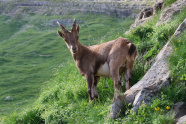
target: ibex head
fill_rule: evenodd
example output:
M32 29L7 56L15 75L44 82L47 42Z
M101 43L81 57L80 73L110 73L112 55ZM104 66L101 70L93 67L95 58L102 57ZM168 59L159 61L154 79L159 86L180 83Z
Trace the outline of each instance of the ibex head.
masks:
M79 25L76 25L76 20L74 20L74 23L72 27L71 31L66 30L65 27L63 27L57 20L57 24L61 27L62 31L62 32L58 30L58 35L64 39L67 45L67 46L70 50L72 54L76 54L78 51L78 44L79 32L80 28Z

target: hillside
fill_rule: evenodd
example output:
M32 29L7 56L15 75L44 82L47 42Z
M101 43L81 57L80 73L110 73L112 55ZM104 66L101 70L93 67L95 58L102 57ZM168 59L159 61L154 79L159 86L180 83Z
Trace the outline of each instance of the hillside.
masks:
M185 61L186 55L185 50L185 32L172 40L172 44L174 51L170 61L170 68L172 72L171 77L171 85L167 88L163 89L155 98L149 106L145 105L140 107L139 113L133 112L130 105L126 105L125 110L118 119L114 120L107 117L110 111L114 88L112 81L108 78L101 78L98 87L99 100L93 102L89 102L87 91L87 87L85 79L79 73L64 42L57 36L56 31L59 29L56 23L57 20L61 21L66 27L70 28L74 18L76 18L81 27L80 32L80 40L82 44L87 45L98 44L112 40L120 36L126 37L136 44L138 50L138 54L133 71L133 85L140 80L151 66L156 55L170 38L178 26L186 18L186 9L184 6L183 11L178 12L169 23L159 26L156 25L162 12L160 11L145 23L137 28L133 29L127 34L124 33L134 21L134 19L123 19L116 16L112 16L100 14L86 13L69 13L65 15L38 15L34 13L26 14L16 14L12 16L4 14L0 15L0 28L5 30L0 32L2 39L0 42L0 63L2 68L0 74L1 78L0 87L1 96L0 113L3 116L2 121L9 124L16 123L89 123L145 123L149 124L168 123L173 123L175 114L172 110L173 103L182 101L186 102L185 93ZM8 95L13 99L5 100ZM167 7L172 3L168 1ZM123 85L122 90L126 91Z

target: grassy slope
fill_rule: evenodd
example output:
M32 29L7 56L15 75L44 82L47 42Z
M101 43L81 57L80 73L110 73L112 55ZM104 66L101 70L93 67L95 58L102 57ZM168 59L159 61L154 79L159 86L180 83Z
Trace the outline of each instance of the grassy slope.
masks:
M76 17L81 26L80 36L80 40L83 44L87 45L96 44L101 40L105 42L107 40L111 40L116 38L121 35L125 28L129 26L132 22L130 19L126 20L108 16L90 13L90 14L79 13L75 15L71 14L62 16L39 16L35 15L23 16L18 15L13 18L7 16L1 15L0 18L1 23L0 28L5 30L1 30L0 34L2 38L0 42L0 63L1 67L0 74L1 81L0 82L0 101L1 99L0 108L0 114L1 116L9 114L13 110L19 110L26 105L32 104L38 96L41 88L44 87L43 82L47 81L54 76L52 72L56 72L55 68L56 68L62 63L66 63L65 61L72 57L71 56L64 42L56 33L59 28L58 27L55 20L62 19L70 19L72 20ZM8 96L10 96L15 99L12 101L7 101L3 100Z
M46 31L44 32L36 29L38 25L33 25L26 18L21 25L17 25L18 20L14 19L9 19L3 23L9 23L6 25L14 25L12 26L6 27L6 32L2 34L7 39L1 40L1 51L0 49L1 57L1 68L2 68L0 72L1 82L0 81L1 88L0 90L2 94L0 98L2 102L1 103L1 110L14 109L23 104L23 105L28 102L30 103L31 98L35 97L39 90L42 83L50 79L52 68L57 67L58 65L63 59L60 58L60 45L59 46L60 41L56 39L56 34L52 31ZM10 96L15 99L11 102L4 101L6 96ZM18 29L13 32L11 36L7 36L8 32L14 31L14 27L15 28ZM48 55L52 56L40 56L39 54ZM56 60L58 56L58 63ZM57 49L56 51L51 49ZM0 17L3 18L3 16ZM25 18L20 18L23 19Z
M107 116L110 110L110 104L112 100L113 94L113 82L109 79L101 79L98 85L99 100L95 102L88 102L88 96L86 90L86 82L84 78L80 76L80 75L74 64L75 63L68 59L68 67L66 63L61 64L55 71L56 77L47 82L43 84L42 92L36 102L29 108L23 110L23 112L19 113L15 111L13 114L4 119L4 123L43 123L41 122L50 123L128 123L126 124L135 123L146 123L150 124L167 123L173 123L174 119L174 113L170 111L173 103L181 101L186 101L186 98L184 97L185 91L185 74L183 74L185 69L185 52L183 52L185 41L185 31L179 39L183 45L179 45L177 39L173 40L175 41L174 47L178 49L174 52L174 56L171 60L171 66L172 72L176 72L179 70L184 70L179 72L180 77L176 76L175 73L172 73L172 82L171 86L163 90L152 102L150 106L144 105L140 107L138 114L134 112L127 107L127 112L123 113L122 117L117 119L116 121L110 120ZM158 14L154 19L150 21L145 25L134 30L128 35L126 36L138 46L139 54L135 64L133 78L133 83L137 82L141 78L145 72L149 67L148 63L150 63L161 48L174 32L178 25L182 22L186 15L185 11L182 11L179 15L175 16L172 22L164 25L160 27L155 26L159 16ZM113 28L109 32L105 26L110 25L109 28L113 26L112 21L104 25L109 19L104 19L104 20L95 18L91 15L89 23L87 20L86 24L82 24L81 31L80 38L84 39L88 38L82 35L88 31L82 29L88 27L91 32L89 37L93 44L98 43L91 37L92 33L94 37L98 35L94 34L95 31L101 33L104 29L99 31L98 27L103 24L99 22L103 22L105 33L107 35L100 36L97 41L104 42L115 37L122 36L123 31L123 27ZM119 25L125 24L125 22L120 21L117 20L116 26L120 22ZM175 59L181 55L180 60L176 61ZM128 116L123 117L124 114ZM87 18L83 18L86 20Z

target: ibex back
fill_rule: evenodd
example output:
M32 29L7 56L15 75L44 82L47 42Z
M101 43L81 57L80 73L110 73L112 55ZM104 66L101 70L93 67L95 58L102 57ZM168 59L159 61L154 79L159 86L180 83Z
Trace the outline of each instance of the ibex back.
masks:
M97 85L100 77L110 77L113 79L115 91L114 92L114 99L119 95L121 87L120 74L124 73L126 81L126 89L129 89L131 86L131 80L132 70L135 59L137 53L136 46L131 42L128 39L120 37L115 40L110 41L99 45L95 45L87 47L81 44L78 39L79 39L79 32L80 28L78 24L76 26L76 20L75 20L73 25L71 31L66 30L59 22L57 22L60 27L61 27L62 31L62 32L58 30L58 34L65 40L66 44L70 51L73 57L77 67L82 76L85 76L87 81L88 86L87 91L90 99L92 100L96 98L98 98L97 89Z

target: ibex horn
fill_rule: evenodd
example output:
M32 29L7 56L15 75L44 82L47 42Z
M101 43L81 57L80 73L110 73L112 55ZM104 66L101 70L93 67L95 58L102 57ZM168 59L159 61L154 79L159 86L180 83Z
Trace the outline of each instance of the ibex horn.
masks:
M76 31L76 19L74 19L74 23L72 29L72 31Z
M68 32L69 31L65 29L59 22L58 20L57 23L61 28L64 32Z

